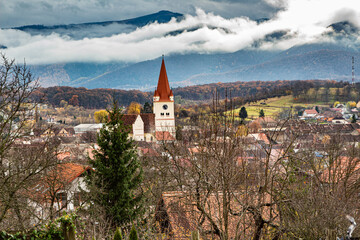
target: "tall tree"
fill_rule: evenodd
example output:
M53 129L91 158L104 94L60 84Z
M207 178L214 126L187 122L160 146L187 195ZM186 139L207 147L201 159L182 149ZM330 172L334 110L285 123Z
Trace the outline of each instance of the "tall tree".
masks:
M148 103L150 102L145 102L145 103L141 112L144 113L153 113L152 106Z
M92 193L92 201L105 209L108 218L110 218L115 226L123 226L137 219L142 212L142 195L139 191L139 187L143 177L143 172L139 161L137 157L136 149L134 143L128 136L129 131L122 121L122 115L117 103L113 103L113 109L109 111L109 120L100 131L97 142L100 148L94 151L94 159L89 162L95 170L93 174L91 174L87 177L87 181L89 188Z
M320 110L318 106L315 106L315 111L316 109L317 113L320 113Z
M259 113L259 117L265 117L265 114L263 109L261 109Z
M239 116L242 120L243 123L244 121L248 116L247 112L245 107L243 107L240 109Z
M108 112L105 110L101 110L94 112L94 116L96 124L97 123L105 123L107 120L108 116Z
M130 114L140 114L141 110L141 105L139 103L135 102L131 102L131 103L128 108L127 113Z
M122 236L120 228L117 228L115 232L115 234L113 240L122 240Z
M134 225L133 225L130 232L129 239L130 240L138 240L138 235Z
M38 89L38 84L28 67L25 64L21 65L17 65L14 60L10 60L0 53L0 229L25 230L30 224L30 216L34 217L34 209L29 204L29 198L33 197L31 190L34 186L34 182L51 168L57 164L56 154L57 150L57 144L49 141L40 144L22 144L18 140L29 135L31 126L28 124L35 118L29 114L36 110L37 103L31 101L30 96Z

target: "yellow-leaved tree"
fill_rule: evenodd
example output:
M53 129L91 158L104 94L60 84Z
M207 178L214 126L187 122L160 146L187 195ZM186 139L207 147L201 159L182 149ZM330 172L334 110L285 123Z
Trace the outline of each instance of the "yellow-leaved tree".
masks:
M141 105L139 103L135 102L131 102L131 103L128 108L127 113L130 114L140 114L141 110Z
M96 123L105 123L107 121L108 117L108 112L105 110L98 110L100 111L96 111L94 114L94 118Z

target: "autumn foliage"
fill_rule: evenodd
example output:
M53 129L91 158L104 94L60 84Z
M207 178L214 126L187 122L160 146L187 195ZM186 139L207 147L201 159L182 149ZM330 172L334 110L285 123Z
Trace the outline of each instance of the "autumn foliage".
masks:
M94 118L96 123L105 123L107 121L109 113L105 110L98 110L100 111L96 111L94 114Z
M131 102L128 108L127 113L130 114L140 114L141 110L141 105L139 103L135 102Z

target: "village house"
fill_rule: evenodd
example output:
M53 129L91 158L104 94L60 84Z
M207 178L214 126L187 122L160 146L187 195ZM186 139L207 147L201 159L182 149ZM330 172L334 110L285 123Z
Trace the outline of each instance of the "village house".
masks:
M33 221L36 222L50 217L51 214L53 218L63 210L72 211L81 205L82 201L81 194L81 190L87 190L84 179L84 175L91 170L90 167L74 163L62 163L53 168L49 173L37 181L30 190L30 194L28 197L29 203L35 210L38 219Z
M76 135L81 134L87 132L98 132L103 126L102 122L97 124L80 124L74 127L75 133Z
M314 109L308 109L304 110L304 111L301 118L304 119L313 119L317 117L318 116L318 112Z
M32 135L36 137L46 138L51 137L73 137L75 136L75 132L74 128L70 127L50 127L46 129L37 128L33 128L31 136Z

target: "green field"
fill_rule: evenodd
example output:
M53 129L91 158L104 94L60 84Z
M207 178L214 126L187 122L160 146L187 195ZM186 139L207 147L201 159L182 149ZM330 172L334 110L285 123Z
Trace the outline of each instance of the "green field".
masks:
M311 108L315 106L329 106L319 102L317 103L304 104L306 103L295 103L292 96L282 96L284 97L280 97L270 98L266 100L259 101L255 103L247 104L245 105L248 115L248 119L254 119L258 118L260 110L263 109L265 114L265 116L270 116L275 117L279 114L278 113L289 107L301 106L305 108ZM234 110L235 114L237 117L240 110L240 108ZM230 114L229 110L226 114ZM266 104L261 104L261 103L265 103Z

